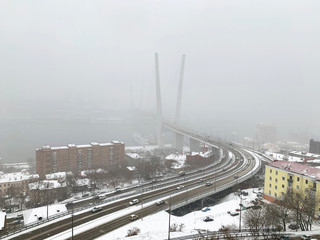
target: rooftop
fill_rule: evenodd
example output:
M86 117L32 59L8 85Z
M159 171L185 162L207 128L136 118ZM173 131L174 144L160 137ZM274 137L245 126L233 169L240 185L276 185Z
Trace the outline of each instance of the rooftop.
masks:
M270 166L284 170L302 175L309 176L307 177L313 178L317 180L320 180L320 169L307 165L294 162L284 161L275 161L267 164Z

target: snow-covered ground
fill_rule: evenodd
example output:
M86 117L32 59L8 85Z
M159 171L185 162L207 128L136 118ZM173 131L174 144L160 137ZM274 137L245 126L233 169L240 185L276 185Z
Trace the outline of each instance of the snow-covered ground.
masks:
M197 233L196 229L216 231L223 225L233 225L237 228L239 225L239 216L232 216L227 213L227 211L234 211L239 208L240 198L233 193L220 200L220 202L214 206L209 206L210 210L206 212L196 211L180 217L175 216L171 216L171 225L175 223L178 225L185 225L181 232L171 232L170 237L176 237L193 234ZM169 213L162 211L156 214L151 215L135 221L109 233L97 239L100 240L106 239L129 240L153 240L166 239L168 236ZM250 194L248 196L242 197L244 206L249 205L251 200L253 200L258 197L253 191L258 192L258 189L245 190ZM140 234L132 237L126 237L128 230L133 228L136 227L140 229ZM213 217L215 221L205 222L202 220L207 216Z
M171 216L171 225L175 223L179 225L183 223L184 227L181 232L171 232L170 234L171 238L183 236L197 233L197 230L205 230L216 231L223 226L233 225L237 230L239 226L239 216L232 216L226 212L229 211L234 211L239 208L240 198L233 193L232 193L222 199L214 206L209 206L210 210L211 211L203 212L201 210L190 213L181 217ZM109 233L97 239L101 240L105 239L126 240L152 240L167 239L168 237L169 216L167 212L161 211L159 213L142 218L144 219L139 219L131 223ZM255 192L258 192L258 189L250 189L246 190L249 194L248 196L242 196L243 201L242 202L245 206L249 204L251 200L253 200L257 197ZM311 235L320 234L320 226L316 223L313 227L314 230L309 232L298 232L292 231L290 234L300 235L307 234ZM133 228L136 227L140 229L140 233L136 236L126 237L128 230ZM207 216L213 217L215 221L205 222L202 220Z

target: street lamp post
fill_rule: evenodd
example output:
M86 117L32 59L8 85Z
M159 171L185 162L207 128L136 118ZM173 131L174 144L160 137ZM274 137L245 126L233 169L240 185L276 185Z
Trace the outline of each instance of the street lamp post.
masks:
M171 196L170 194L169 205L169 219L168 234L168 240L170 240L170 231L171 217Z
M73 201L71 205L72 205L72 212L71 216L72 226L72 238L71 239L73 240L73 226L74 218L73 220L74 217L73 212L74 214L73 207Z
M241 195L241 191L239 188L239 192L238 195L240 199L240 205L239 203L240 208L239 223L239 232L241 232L241 216L243 204L242 205L242 200L245 200L247 198L243 199Z

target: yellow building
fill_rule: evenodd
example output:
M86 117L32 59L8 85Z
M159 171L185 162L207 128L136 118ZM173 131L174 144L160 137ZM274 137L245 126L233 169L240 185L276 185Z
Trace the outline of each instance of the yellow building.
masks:
M264 198L269 201L273 201L280 198L286 194L288 190L296 191L307 192L311 191L316 194L316 199L320 199L320 169L316 168L306 165L298 163L285 161L277 161L269 163L265 166L264 196ZM320 211L318 208L316 212Z

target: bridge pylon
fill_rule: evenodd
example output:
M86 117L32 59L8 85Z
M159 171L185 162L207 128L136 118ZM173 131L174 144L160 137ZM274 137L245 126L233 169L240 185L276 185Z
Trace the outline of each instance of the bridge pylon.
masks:
M157 128L158 146L159 148L163 148L164 147L163 134L162 115L161 97L160 82L159 66L158 53L155 53L155 64L156 82L156 93L157 111Z

